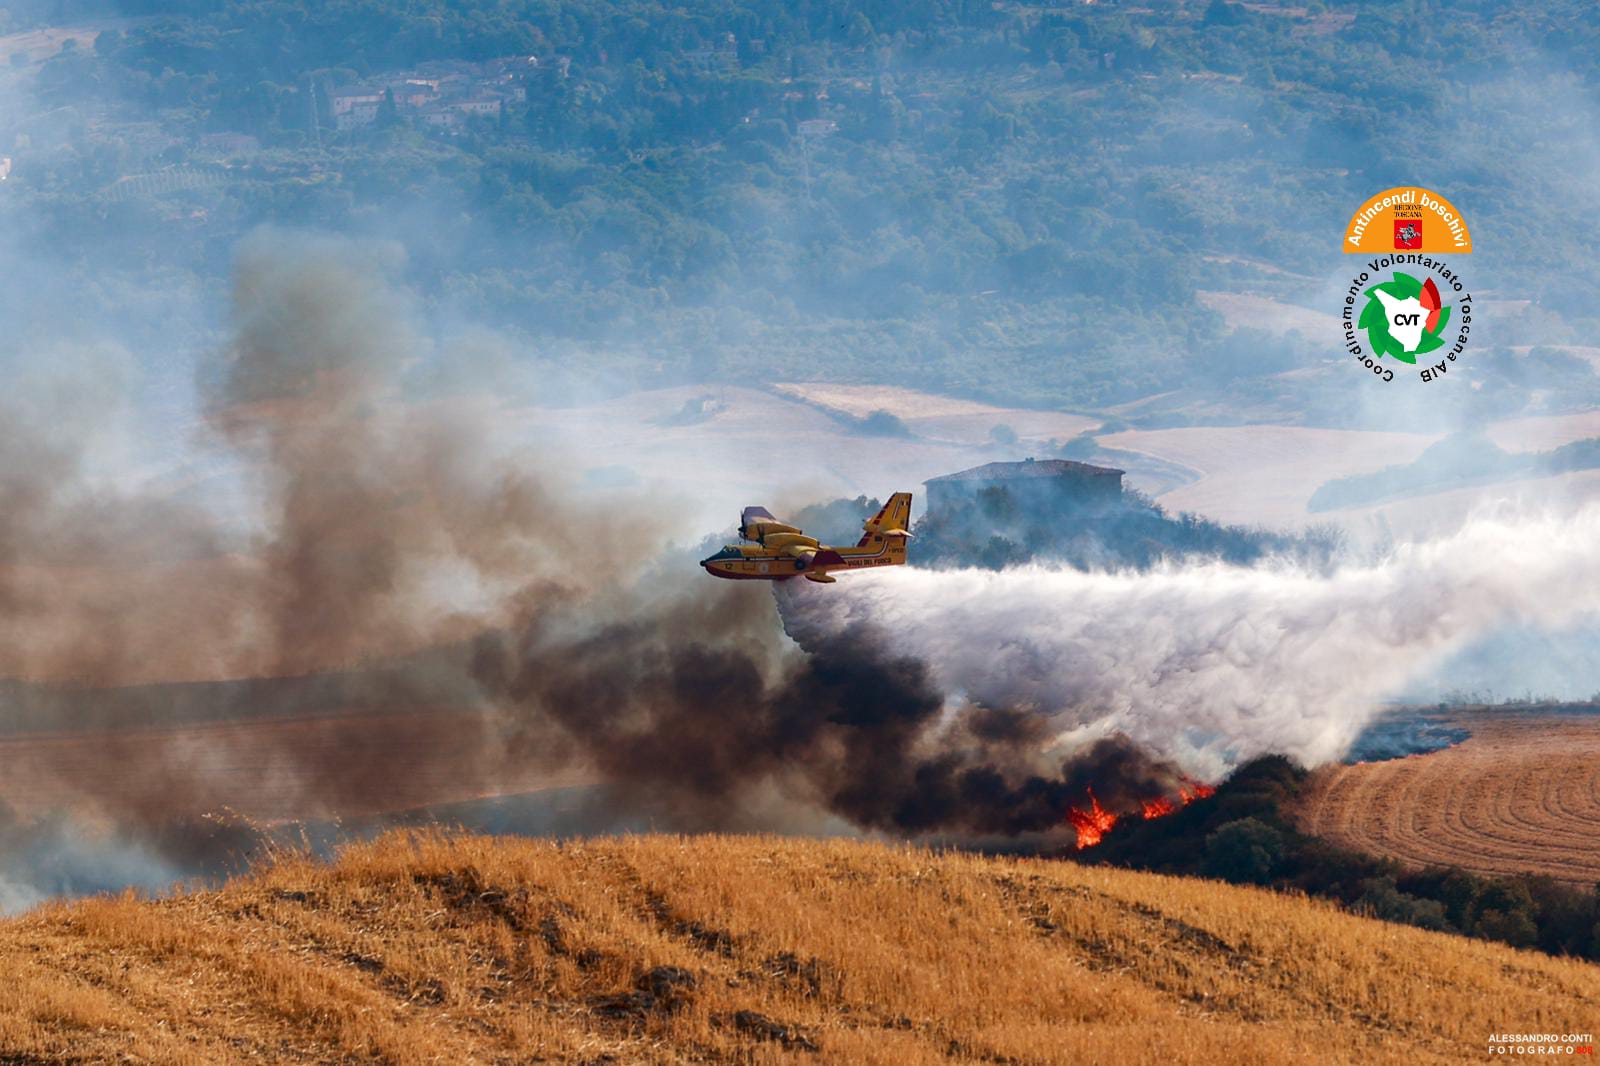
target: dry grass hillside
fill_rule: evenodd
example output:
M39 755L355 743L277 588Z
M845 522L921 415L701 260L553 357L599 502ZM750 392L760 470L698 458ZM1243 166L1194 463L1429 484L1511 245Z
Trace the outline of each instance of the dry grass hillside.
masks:
M291 856L219 889L151 902L123 896L51 906L0 926L0 1058L7 1062L629 1062L1094 1063L1456 1062L1481 1055L1490 1032L1580 1030L1600 1020L1600 970L1588 965L1354 917L1315 902L1215 884L1040 860L992 859L854 842L759 838L611 838L560 845L542 840L393 835L349 849L331 866Z

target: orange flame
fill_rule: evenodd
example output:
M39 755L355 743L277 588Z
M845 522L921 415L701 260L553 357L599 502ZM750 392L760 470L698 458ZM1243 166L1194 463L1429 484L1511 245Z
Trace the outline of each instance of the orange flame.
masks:
M1076 849L1080 850L1098 845L1104 836L1118 821L1119 815L1107 811L1101 807L1092 790L1088 788L1089 808L1068 808L1067 818L1077 833ZM1163 795L1141 802L1143 819L1150 820L1170 815L1193 801L1215 795L1216 788L1184 776L1176 801Z
M1164 797L1158 797L1154 799L1143 801L1142 806L1144 819L1149 820L1169 815L1175 812L1177 808L1172 802ZM1183 802L1187 804L1188 798L1185 794Z
M1079 850L1094 846L1100 842L1104 834L1116 823L1118 816L1105 810L1100 806L1091 789L1087 790L1090 806L1088 810L1077 808L1069 808L1067 817L1077 832L1077 846Z

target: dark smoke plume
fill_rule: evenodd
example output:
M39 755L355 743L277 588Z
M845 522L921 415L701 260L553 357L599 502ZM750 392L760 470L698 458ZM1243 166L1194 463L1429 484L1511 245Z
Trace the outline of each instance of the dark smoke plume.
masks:
M659 617L609 628L578 644L509 639L481 646L475 665L490 701L515 715L513 728L544 740L551 725L608 779L673 807L693 824L713 825L727 819L727 802L761 782L779 782L788 793L865 828L902 833L1020 834L1062 830L1068 807L1085 801L1090 784L1107 809L1126 812L1152 796L1174 794L1183 780L1175 767L1148 759L1121 738L1104 739L1074 756L1044 755L1052 741L1035 714L949 702L933 685L923 662L896 654L875 634L861 626L784 663L777 678L769 681L758 658L738 645L745 630L693 630L675 626L671 608Z
M793 827L828 816L861 828L914 834L1064 834L1066 810L1092 785L1111 810L1176 788L1178 773L1116 740L1063 756L1027 708L983 707L951 699L933 684L928 668L871 627L856 625L801 652L783 635L769 592L708 581L652 527L653 501L641 497L630 520L573 495L554 451L507 460L492 439L493 404L420 391L436 352L392 278L399 264L392 249L265 232L242 247L233 294L233 340L202 369L202 441L245 501L241 513L222 516L190 494L118 486L98 492L92 472L95 424L118 404L87 365L28 397L0 437L0 629L16 640L0 643L13 759L32 751L34 806L63 806L113 826L117 844L151 850L154 870L205 868L213 836L233 854L249 848L249 833L172 836L181 820L230 808L230 789L276 782L305 817L373 812L404 803L407 782L432 770L384 745L404 713L445 715L439 742L473 794L494 794L539 769L601 783L619 817L643 809L680 828L752 826L778 796ZM51 772L53 755L30 738L41 729L83 733L78 753L108 773ZM187 732L169 746L162 730L197 721L251 726Z

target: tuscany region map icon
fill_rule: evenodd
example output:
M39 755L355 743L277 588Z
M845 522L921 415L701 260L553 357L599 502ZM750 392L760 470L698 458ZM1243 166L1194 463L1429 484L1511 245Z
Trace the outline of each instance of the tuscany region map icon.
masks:
M1451 308L1443 302L1432 277L1423 281L1397 270L1390 281L1374 285L1364 291L1368 300L1356 325L1365 331L1373 354L1390 356L1401 362L1415 365L1418 355L1431 352L1444 344L1443 331L1450 318Z

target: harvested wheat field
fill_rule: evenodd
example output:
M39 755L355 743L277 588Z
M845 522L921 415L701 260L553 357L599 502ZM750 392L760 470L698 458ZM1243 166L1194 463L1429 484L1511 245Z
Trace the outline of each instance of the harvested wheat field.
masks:
M1479 1054L1493 1031L1578 1031L1600 1019L1600 970L1592 965L1355 917L1314 901L1216 884L1041 860L994 859L856 842L761 838L607 838L578 842L393 834L346 850L332 866L293 856L216 890L145 902L129 896L54 905L0 925L0 1050L7 1061L606 1062L1118 1063L1453 1062Z
M1586 888L1600 882L1600 714L1538 714L1488 711L1462 714L1453 721L1471 730L1471 737L1455 747L1400 759L1332 768L1319 772L1300 815L1303 829L1359 850L1393 857L1413 865L1454 866L1484 874L1536 873Z

